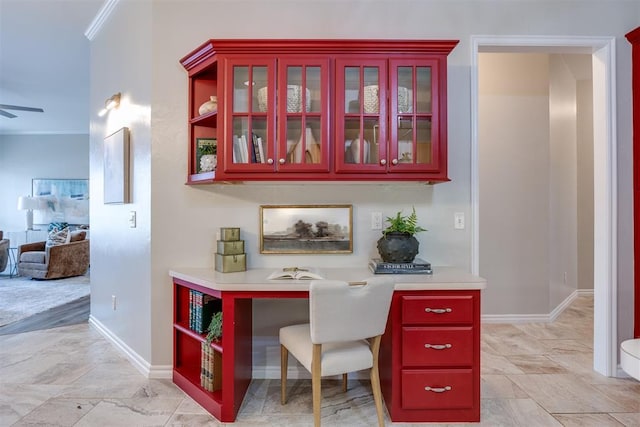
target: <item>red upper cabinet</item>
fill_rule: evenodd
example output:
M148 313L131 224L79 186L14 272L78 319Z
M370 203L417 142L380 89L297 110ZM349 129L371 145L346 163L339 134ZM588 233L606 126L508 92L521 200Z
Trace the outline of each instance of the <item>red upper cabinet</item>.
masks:
M189 162L188 183L211 183L220 181L283 180L314 181L322 180L423 181L447 181L446 92L446 58L458 41L313 40L211 40L180 60L189 74ZM200 170L201 145L217 139L217 166L214 172ZM213 95L217 96L218 110L202 116L197 109Z

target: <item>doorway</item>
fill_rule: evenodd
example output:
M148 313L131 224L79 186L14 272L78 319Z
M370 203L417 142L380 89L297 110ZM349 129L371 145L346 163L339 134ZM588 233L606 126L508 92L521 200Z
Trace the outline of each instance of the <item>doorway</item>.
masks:
M617 298L616 289L617 277L616 264L617 229L615 220L617 203L616 194L616 166L614 77L615 73L614 38L492 37L472 37L472 77L471 82L472 104L472 240L472 269L474 274L481 274L480 267L480 202L479 147L478 63L480 53L489 52L576 54L589 54L592 59L593 99L593 197L594 201L593 222L594 250L593 276L594 302L594 332L594 370L606 376L615 376L617 371Z

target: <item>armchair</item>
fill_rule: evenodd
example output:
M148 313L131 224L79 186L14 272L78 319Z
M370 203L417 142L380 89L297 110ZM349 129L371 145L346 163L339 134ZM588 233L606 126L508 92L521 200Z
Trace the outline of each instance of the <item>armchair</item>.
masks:
M89 267L89 240L84 238L84 234L82 234L82 240L74 240L73 234L71 242L53 246L47 246L45 241L30 243L21 245L18 250L18 273L22 276L30 277L36 279L52 279L76 276L85 274Z
M9 249L10 243L9 239L3 239L3 233L4 232L0 231L0 273L6 269L9 258Z

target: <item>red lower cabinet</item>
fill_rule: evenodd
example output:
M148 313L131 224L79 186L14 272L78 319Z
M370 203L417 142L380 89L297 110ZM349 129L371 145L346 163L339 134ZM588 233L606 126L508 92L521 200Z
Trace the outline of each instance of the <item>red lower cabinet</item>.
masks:
M392 422L471 422L480 420L480 290L457 290L453 291L401 291L394 294L386 332L383 337L380 356L380 371L383 394Z

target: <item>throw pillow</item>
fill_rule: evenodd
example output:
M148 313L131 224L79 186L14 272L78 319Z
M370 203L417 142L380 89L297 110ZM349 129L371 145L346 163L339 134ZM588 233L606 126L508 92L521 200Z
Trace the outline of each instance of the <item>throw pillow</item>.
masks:
M49 232L47 240L45 246L49 247L69 243L70 239L70 231L68 227L58 231L54 229L53 231Z
M68 227L70 225L66 222L53 222L49 224L48 228L48 232L54 231L58 231L63 230L63 229Z

